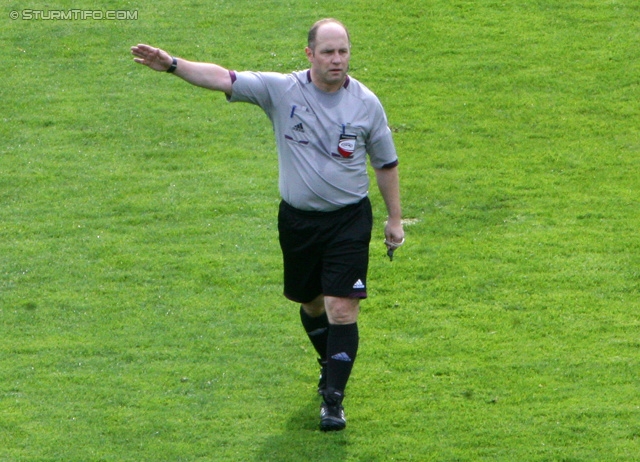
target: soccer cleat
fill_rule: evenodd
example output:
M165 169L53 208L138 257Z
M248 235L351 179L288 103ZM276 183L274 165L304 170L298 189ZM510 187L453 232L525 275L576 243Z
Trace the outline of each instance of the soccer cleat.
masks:
M326 389L326 381L327 383L326 373L327 361L322 359L318 358L318 362L321 367L320 372L318 385L318 389L317 390L319 395L323 395Z
M320 416L321 419L320 426L321 431L338 431L343 430L346 426L346 420L342 404L343 396L340 392L335 391L331 392L325 392L323 401L321 405Z

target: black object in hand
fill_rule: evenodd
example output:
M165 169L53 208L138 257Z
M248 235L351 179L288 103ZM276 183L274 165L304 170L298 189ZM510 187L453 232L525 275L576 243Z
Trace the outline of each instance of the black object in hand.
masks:
M388 248L387 254L391 262L392 261L393 261L394 252L395 250L394 248L390 248L389 250Z

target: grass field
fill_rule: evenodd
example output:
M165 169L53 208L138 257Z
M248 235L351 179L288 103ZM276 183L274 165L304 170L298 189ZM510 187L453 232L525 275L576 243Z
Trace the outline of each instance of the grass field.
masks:
M326 1L159 1L151 3L66 1L25 3L9 0L0 9L0 42L3 52L0 133L0 461L634 461L640 458L640 268L640 126L640 3L630 0L486 0ZM376 92L385 106L400 155L407 242L390 264L383 246L384 207L376 189L371 192L377 224L371 251L370 292L360 319L361 347L345 402L349 427L338 435L318 432L317 372L313 352L299 323L297 307L281 296L281 265L275 224L278 201L275 145L268 119L254 106L226 103L224 97L134 64L129 46L146 42L188 59L210 61L234 69L290 71L306 67L303 51L307 29L318 17L338 17L350 27L353 41L352 74ZM137 20L12 20L10 12L30 10L116 10L137 12Z

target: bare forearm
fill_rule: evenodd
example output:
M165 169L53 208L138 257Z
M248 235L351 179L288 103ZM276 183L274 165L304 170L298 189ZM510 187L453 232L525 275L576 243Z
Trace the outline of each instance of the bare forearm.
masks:
M398 169L394 167L389 169L377 169L375 170L378 186L386 206L389 220L400 222L402 217Z
M218 65L209 63L193 62L178 58L174 58L164 50L143 44L140 44L131 48L131 52L135 56L134 61L157 71L164 72L171 69L175 59L175 68L173 73L188 82L194 85L213 90L220 91L230 94L232 90L232 83L230 74L228 70Z
M229 71L221 66L211 63L193 62L178 58L177 63L177 67L173 74L194 85L201 87L224 92L230 94L232 90L232 83Z
M386 206L388 214L388 220L385 229L385 243L389 249L395 249L404 243L404 233L402 221L402 213L400 199L400 193L398 169L396 167L388 169L375 169L378 186Z

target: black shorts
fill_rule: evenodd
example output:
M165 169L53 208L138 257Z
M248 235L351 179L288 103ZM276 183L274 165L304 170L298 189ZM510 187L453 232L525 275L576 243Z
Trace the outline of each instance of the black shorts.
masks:
M284 262L284 295L291 300L301 303L309 303L321 294L329 296L362 299L367 297L366 289L369 251L373 221L370 200L366 198L357 203L332 212L311 212L298 210L282 200L280 206L278 218L279 238Z

